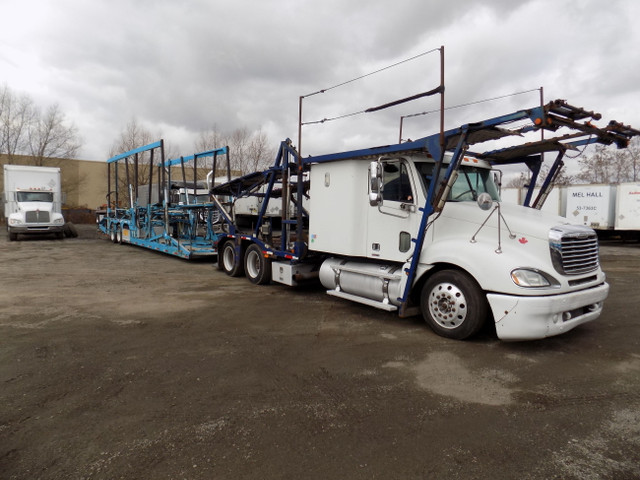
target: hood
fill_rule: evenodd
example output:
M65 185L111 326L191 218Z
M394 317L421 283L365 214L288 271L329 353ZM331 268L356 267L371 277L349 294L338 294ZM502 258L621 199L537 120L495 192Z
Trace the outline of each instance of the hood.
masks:
M500 211L505 221L501 225L501 229L506 230L506 226L515 234L525 234L547 241L551 227L569 224L566 218L531 208L507 203L500 203ZM481 210L475 202L446 202L442 215L474 224L479 228L482 223L486 221L484 228L497 229L498 223L498 211L494 211L497 205L496 201L489 210Z
M19 202L18 205L20 210L25 211L35 211L35 210L52 212L53 208L53 202Z

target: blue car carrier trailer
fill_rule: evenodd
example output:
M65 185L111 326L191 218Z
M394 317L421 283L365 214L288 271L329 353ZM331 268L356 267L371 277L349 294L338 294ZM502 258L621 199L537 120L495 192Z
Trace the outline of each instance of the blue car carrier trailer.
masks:
M212 156L213 162L209 177L214 178L219 158L226 160L227 179L230 175L228 146L164 161L164 142L161 140L115 156L107 160L107 179L108 189L106 209L97 212L98 229L116 243L126 243L188 259L216 255L218 239L223 226L218 205L210 200L208 183L198 179L198 161ZM142 169L148 170L148 183L140 184L139 180L142 176ZM149 161L143 162L143 154Z

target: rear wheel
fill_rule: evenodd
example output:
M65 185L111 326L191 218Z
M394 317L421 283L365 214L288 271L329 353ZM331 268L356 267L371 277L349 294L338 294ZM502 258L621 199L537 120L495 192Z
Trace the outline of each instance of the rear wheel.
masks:
M245 274L250 281L255 284L261 285L269 283L271 279L271 261L263 255L261 248L256 244L251 244L246 251L244 261Z
M228 275L234 277L242 276L244 273L244 268L242 252L242 247L237 247L240 251L238 255L236 251L236 244L232 241L228 241L223 244L221 255L221 265L224 272Z
M435 273L426 281L421 293L421 308L423 316L428 325L438 334L444 337L456 339L466 339L479 331L485 322L488 311L487 299L479 286L471 277L464 273L456 270L444 270Z

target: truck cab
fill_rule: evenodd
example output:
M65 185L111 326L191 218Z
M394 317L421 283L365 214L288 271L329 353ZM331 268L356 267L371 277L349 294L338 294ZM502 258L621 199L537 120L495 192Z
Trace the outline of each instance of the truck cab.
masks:
M598 262L597 235L589 228L568 225L566 219L521 206L502 204L490 163L479 159L464 157L455 180L450 183L442 210L430 216L410 294L413 305L419 308L428 323L439 334L454 338L465 338L477 332L489 316L493 317L498 337L505 340L523 340L556 335L599 316L609 288ZM421 224L421 206L425 204L436 163L427 154L381 158L371 164L357 159L311 165L310 248L332 255L321 266L320 279L329 294L392 310L399 309L418 230Z

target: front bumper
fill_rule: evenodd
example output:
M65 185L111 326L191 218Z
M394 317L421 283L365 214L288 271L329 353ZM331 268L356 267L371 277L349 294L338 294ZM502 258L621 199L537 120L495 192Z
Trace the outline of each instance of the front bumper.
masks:
M9 226L8 229L11 233L22 234L46 234L62 232L64 231L64 225L31 225L29 226Z
M558 335L568 331L581 324L594 320L600 316L603 306L603 301L608 297L609 286L606 282L598 286L584 290L560 295L529 297L498 294L487 294L487 298L491 307L495 321L497 335L500 339L509 341L532 340Z

